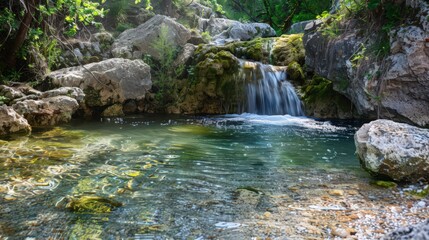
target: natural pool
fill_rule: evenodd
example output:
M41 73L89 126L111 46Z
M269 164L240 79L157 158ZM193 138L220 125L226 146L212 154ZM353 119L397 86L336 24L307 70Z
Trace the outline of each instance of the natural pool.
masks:
M278 239L309 237L316 238L325 238L330 235L342 215L358 214L362 207L370 208L366 203L387 205L386 198L392 199L402 197L390 191L373 187L369 183L371 177L361 169L354 153L353 134L359 126L355 124L320 122L306 118L283 116L263 116L245 114L212 117L138 116L89 122L78 122L55 128L35 131L31 136L0 141L0 238L73 239L250 239L254 237L270 237ZM100 200L79 205L78 201L84 198ZM356 227L354 235L364 234Z

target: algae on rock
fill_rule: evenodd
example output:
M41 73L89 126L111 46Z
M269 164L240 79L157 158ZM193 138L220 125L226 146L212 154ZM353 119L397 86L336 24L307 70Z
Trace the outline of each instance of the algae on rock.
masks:
M351 102L344 96L337 92L333 88L333 83L329 80L325 78L315 75L309 83L300 90L303 92L303 99L305 107L306 115L315 117L320 118L335 118L346 119L353 118L356 114L355 108Z
M304 34L292 34L288 35L283 35L277 38L273 46L272 53L272 62L274 65L285 66L289 65L291 62L295 61L302 65L305 60L305 51L302 38Z
M237 81L236 75L237 76L239 68L239 61L231 52L222 50L214 54L211 50L203 53L200 48L195 67L195 80L182 90L181 95L183 99L179 105L181 112L188 113L200 113L213 114L235 112L237 109L237 101L243 97L243 85Z

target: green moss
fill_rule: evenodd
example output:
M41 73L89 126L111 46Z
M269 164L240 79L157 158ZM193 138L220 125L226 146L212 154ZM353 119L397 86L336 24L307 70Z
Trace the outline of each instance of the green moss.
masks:
M315 75L312 79L306 86L301 89L303 102L304 101L306 112L309 115L320 118L352 118L356 112L355 112L352 102L344 96L333 89L333 83L329 80L319 76Z
M275 65L285 66L289 65L293 61L297 62L300 64L304 64L305 58L305 51L302 39L303 34L292 34L288 35L282 35L281 37L277 38L274 44L272 51L272 63Z
M230 43L223 46L203 45L199 46L195 52L195 57L196 55L199 62L206 54L211 53L216 54L222 51L226 51L230 53L239 58L267 63L269 62L270 54L270 50L271 43L275 40L272 38L257 38L250 41L242 41Z
M298 62L294 61L290 63L287 68L288 78L297 82L303 83L301 82L304 80L305 76L304 72L301 66Z
M390 181L385 181L379 180L377 181L371 182L372 185L378 186L384 188L396 188L397 186L398 185L394 182Z
M308 103L312 103L317 101L331 97L333 93L338 94L333 91L333 85L331 81L325 78L318 76L314 76L310 82L304 89L304 94L303 98L304 102Z
M71 197L66 207L67 208L75 212L84 213L107 213L111 212L114 208L122 206L122 203L116 201L110 198L103 197L99 196L80 196L78 197Z
M427 197L428 195L429 197L429 186L428 186L423 189L418 191L415 190L411 191L407 191L406 194L410 195L415 198L418 199L422 199Z

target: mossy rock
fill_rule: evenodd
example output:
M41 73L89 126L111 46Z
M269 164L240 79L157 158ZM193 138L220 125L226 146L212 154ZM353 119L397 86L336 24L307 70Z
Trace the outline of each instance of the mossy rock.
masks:
M122 206L123 204L113 199L105 197L100 196L84 195L85 196L69 197L67 202L66 208L74 212L83 213L108 213L118 207Z
M270 59L270 55L271 47L272 43L275 41L274 38L257 38L250 41L235 42L229 44L225 46L229 48L229 51L239 58L242 58L248 60L258 61L264 63L269 63Z
M229 52L233 55L238 58L242 58L248 60L259 61L265 63L270 63L270 57L271 47L276 38L257 38L250 41L240 41L226 44L222 46L208 45L200 45L195 52L195 55L198 62L200 62L202 58L205 58L205 55L209 53L217 54L218 52L225 51Z
M357 115L356 110L354 106L349 99L334 90L332 81L322 77L315 75L309 83L301 89L302 98L304 102L305 109L306 115L318 118L331 118L350 119Z
M216 53L209 52L204 55L204 57L200 57L200 61L196 65L196 77L201 78L213 79L229 75L234 74L238 71L239 63L237 58L231 53L223 50Z
M305 51L302 39L303 34L292 34L288 35L283 35L276 39L272 51L272 64L282 66L287 66L294 61L300 64L304 64L305 60Z
M371 182L371 184L376 186L389 189L392 188L396 188L397 186L398 185L394 182L390 181L376 180L378 181Z
M305 80L305 75L303 70L301 66L298 62L294 61L287 66L287 69L288 79L295 81L296 83L303 84L304 78Z

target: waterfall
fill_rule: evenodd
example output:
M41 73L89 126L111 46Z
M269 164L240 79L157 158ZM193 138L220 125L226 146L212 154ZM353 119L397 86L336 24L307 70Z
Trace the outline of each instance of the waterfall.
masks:
M258 62L240 61L241 69L241 76L244 80L246 84L246 102L243 107L244 112L260 114L261 115L285 115L300 116L304 115L301 102L295 91L295 90L291 83L287 81L286 67L282 67L263 64Z

